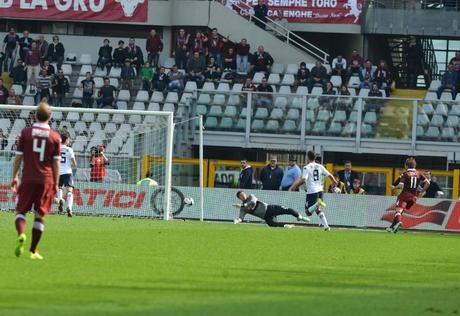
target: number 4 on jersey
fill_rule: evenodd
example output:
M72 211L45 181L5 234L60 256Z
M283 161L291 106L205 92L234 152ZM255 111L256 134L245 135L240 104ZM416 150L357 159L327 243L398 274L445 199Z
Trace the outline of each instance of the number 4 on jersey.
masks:
M44 161L45 157L46 144L46 140L44 139L40 139L34 138L33 141L33 152L38 153L39 155L39 161L42 162Z

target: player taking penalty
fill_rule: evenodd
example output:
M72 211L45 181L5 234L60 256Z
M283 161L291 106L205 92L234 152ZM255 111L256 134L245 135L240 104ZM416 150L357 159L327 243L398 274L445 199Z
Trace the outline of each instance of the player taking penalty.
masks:
M32 227L32 239L30 249L30 259L44 259L37 251L37 246L44 230L44 218L45 214L50 213L53 200L58 190L59 173L61 156L60 151L60 137L58 133L51 129L48 123L51 118L51 107L46 103L41 103L37 106L36 115L37 122L30 127L22 130L20 136L17 147L16 156L14 161L11 186L13 190L17 192L18 200L17 199L15 224L18 235L17 244L15 254L18 258L24 251L24 247L26 239L25 229L26 227L26 215L28 211L33 209L35 217ZM19 183L18 174L22 163L23 165L21 181Z
M322 177L329 177L334 184L338 184L337 180L331 175L325 167L315 161L316 159L316 155L314 151L309 151L307 154L308 160L308 164L303 168L302 177L294 182L289 191L293 191L302 184L306 184L306 189L307 193L306 200L305 209L307 216L311 216L315 211L326 231L330 230L326 217L321 208L325 207L326 205L323 201L323 184L321 180Z
M63 212L64 201L63 196L64 193L63 190L66 189L67 206L66 210L68 217L72 217L73 199L73 181L72 168L75 168L77 164L75 158L73 148L69 147L70 141L70 135L67 133L63 133L61 136L61 153L60 168L59 189L58 194L59 208L59 213Z
M416 162L415 158L407 158L405 164L406 170L400 178L399 184L394 187L394 189L402 189L402 191L397 198L394 218L391 226L387 228L387 231L397 233L402 224L401 217L403 212L410 209L416 202L417 198L417 192L421 195L427 190L430 184L429 180L423 175L416 170Z

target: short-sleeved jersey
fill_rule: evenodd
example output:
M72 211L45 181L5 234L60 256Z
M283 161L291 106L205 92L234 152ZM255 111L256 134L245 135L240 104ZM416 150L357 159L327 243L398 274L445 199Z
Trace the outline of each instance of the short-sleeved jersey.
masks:
M72 174L72 166L71 161L76 158L75 157L73 149L65 145L61 145L61 156L60 171L60 175L68 174Z
M302 177L305 181L306 187L306 193L311 194L321 192L323 191L323 178L331 175L325 167L320 164L312 162L307 165L303 167L302 173Z
M18 143L16 155L23 155L23 162L22 183L54 184L53 173L53 161L61 159L60 150L60 146L61 140L59 134L50 128L49 124L39 123L35 123L32 127L26 128L22 130Z
M428 180L420 173L415 169L407 169L403 174L400 179L400 184L401 182L404 186L402 192L402 193L411 194L415 196L416 196L418 187L423 183Z
M93 157L91 161L91 169L90 176L91 180L102 180L105 178L106 172L106 164L105 159L101 156L97 157Z

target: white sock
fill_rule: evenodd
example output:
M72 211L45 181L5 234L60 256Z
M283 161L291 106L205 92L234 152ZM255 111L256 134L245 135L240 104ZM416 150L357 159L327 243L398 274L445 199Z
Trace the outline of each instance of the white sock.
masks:
M73 194L72 192L68 192L67 195L67 205L70 211L72 211L73 203Z
M329 226L325 215L324 212L320 212L318 215L321 221L321 222L325 228L329 228Z
M59 189L57 195L59 196L57 196L59 200L59 201L63 199L63 190L61 189Z
M314 213L317 209L318 207L318 203L315 203L315 204L308 208L308 212L310 213Z

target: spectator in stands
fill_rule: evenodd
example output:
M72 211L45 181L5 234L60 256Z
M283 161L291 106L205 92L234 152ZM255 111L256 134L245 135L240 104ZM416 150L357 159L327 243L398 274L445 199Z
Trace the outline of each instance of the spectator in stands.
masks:
M7 135L4 134L3 129L0 128L0 148L2 151L6 148L8 144Z
M359 179L354 179L353 182L352 188L349 192L349 194L359 195L363 195L365 194L365 190L361 187L361 180Z
M374 81L374 76L375 70L373 67L371 60L367 59L365 63L365 67L362 69L360 78L361 78L360 90L361 89L365 88L367 89L371 89Z
M344 96L350 96L351 94L346 84L342 84L340 88L339 95Z
M267 22L268 7L266 5L264 0L259 0L257 5L253 6L255 20L254 18L253 20L255 25L265 30L265 26Z
M307 67L305 62L301 62L296 76L298 86L308 86L310 78L310 71Z
M301 177L301 170L299 166L297 164L297 160L294 156L290 156L289 159L289 164L286 168L281 182L281 190L286 191L290 190L289 189L295 181ZM297 187L295 191L299 191Z
M98 104L100 108L115 108L116 96L117 89L114 86L110 85L110 81L109 78L105 77L104 80L104 84L99 91L98 96Z
M145 90L149 92L150 95L152 86L151 85L154 75L154 69L150 66L149 62L146 62L141 69L140 74L140 75L142 82L142 90Z
M337 172L336 174L335 172L334 177L338 182L337 184L333 183L331 183L328 189L328 192L331 193L342 194L346 194L345 184L341 181L339 180L340 178Z
M168 75L168 87L169 91L174 91L181 92L183 88L183 76L181 72L179 70L177 65L173 65L172 69L171 70Z
M224 55L223 58L223 67L224 71L232 71L236 70L236 56L233 48L230 47Z
M359 76L361 82L362 80L362 69L364 65L364 61L363 56L362 58L356 49L352 51L352 54L349 61L348 78L355 75Z
M268 84L267 78L263 78L261 82L261 84L259 84L257 88L257 92L264 92L264 94L258 94L253 96L256 100L256 105L259 107L266 107L270 109L272 108L273 102L273 98L272 93L274 92L272 87Z
M125 54L124 41L120 40L118 43L118 47L114 50L113 55L113 63L114 67L119 68L121 68L124 64L124 62L126 58Z
M352 166L351 161L347 160L349 161L345 161L344 168L344 170L342 170L337 173L339 177L340 181L342 181L345 185L345 190L347 193L351 190L353 182L355 179L359 179L359 177L358 173L352 170Z
M333 82L328 81L326 84L326 85L323 91L323 95L336 95L336 92L332 83Z
M383 97L383 95L378 86L377 83L373 83L371 88L368 94L369 97Z
M45 40L43 35L39 35L37 41L37 49L38 47L40 54L40 58L42 64L44 60L47 59L48 55L49 47L49 43Z
M223 38L219 36L217 28L213 28L207 42L208 46L208 58L214 57L216 60L217 65L220 67L222 66L222 54L224 46L224 42L227 42L227 39Z
M31 85L34 84L38 77L40 72L40 52L38 48L37 49L37 44L36 42L32 42L31 46L26 55L25 62L25 64L27 68L27 85ZM35 90L31 88L31 91Z
M452 98L454 101L456 96L457 90L458 78L458 74L454 69L454 65L453 63L449 63L447 71L442 75L441 80L441 85L438 89L437 92L438 98L440 98L443 91L447 89L451 90Z
M389 70L385 61L381 60L374 74L374 81L379 87L380 88L385 90L387 98L389 95L389 93L392 82L392 79L391 74Z
M7 100L7 99L9 95L8 89L4 86L3 79L0 78L0 104L6 104Z
M417 79L418 75L423 73L422 65L423 55L423 51L421 46L417 42L416 38L413 36L411 36L407 44L406 54L408 87L411 88L416 88L417 84Z
M146 50L148 54L148 58L147 60L150 65L156 69L158 66L160 54L163 50L163 43L160 37L157 33L155 29L151 29L149 36L147 37L146 46Z
M242 169L241 170L239 176L239 185L238 187L242 189L252 189L253 187L254 171L253 167L249 165L247 159L242 159L240 163Z
M215 81L220 80L221 76L221 73L217 70L219 70L219 66L218 66L214 57L211 57L205 71L204 76L206 81Z
M454 66L454 71L460 73L460 51L458 51L455 53L455 57L453 57L450 61Z
M80 89L82 89L82 106L85 108L92 108L93 106L93 95L95 94L96 88L95 81L93 80L90 72L87 72L86 75L85 79L81 81L80 85Z
M104 39L103 44L99 49L98 54L98 58L97 65L102 71L105 67L106 69L106 74L108 75L110 71L111 65L112 67L112 52L113 48L110 46L110 42L108 39Z
M309 92L311 93L312 90L314 86L317 86L324 87L325 84L327 79L327 71L320 60L315 61L315 65L312 69L310 73L310 77L311 77L309 85Z
M332 69L331 74L335 76L340 76L342 80L343 83L345 83L347 78L347 62L345 58L343 58L343 56L339 54L336 58L333 59L332 64Z
M16 32L14 28L10 28L9 32L5 37L3 42L4 44L2 50L3 50L5 54L4 65L4 71L6 72L10 72L14 65L14 62L16 58L16 54L19 47L19 41L20 39Z
M180 29L175 41L175 48L173 54L175 58L175 62L181 70L186 68L188 53L189 36L185 31L184 29Z
M188 75L186 80L193 80L190 78L196 78L197 85L200 86L205 79L204 73L206 69L206 65L204 57L202 56L197 52L195 52L189 59L187 63L187 67L186 67Z
M90 175L90 181L93 182L101 182L105 179L106 173L106 165L108 165L108 160L104 153L105 149L104 146L99 146L91 148L90 168L91 166Z
M61 69L62 64L64 60L65 49L63 45L59 40L59 36L55 35L52 39L53 42L49 45L48 52L48 58L49 62L56 62L57 64L57 70Z
M23 32L23 36L19 39L19 43L20 49L19 54L21 59L24 60L25 57L27 52L28 51L33 40L29 36L29 31L25 30Z
M132 66L136 68L138 74L140 72L140 68L144 62L143 59L143 54L141 48L135 44L135 40L132 36L131 38L129 38L128 46L126 47L124 51L125 55L125 61L128 60Z
M199 31L197 31L194 37L190 37L189 40L188 45L189 53L193 54L193 53L197 52L201 55L206 56L208 55L207 48L207 37L204 35Z
M17 61L17 65L14 67L10 73L10 77L12 78L13 84L22 85L24 91L26 89L27 81L27 70L25 66L25 62L23 60L19 59Z
M55 106L60 107L64 106L64 101L66 97L70 90L70 85L68 80L64 75L64 73L62 69L58 71L58 75L54 77L52 85L53 95L55 102Z
M266 77L269 74L274 61L272 57L269 53L265 51L263 46L259 46L257 51L253 54L253 59L251 63L251 71L253 75L256 72L265 72Z
M22 100L20 96L16 95L16 93L14 89L12 88L11 87L8 93L8 96L6 104L11 105L22 105Z
M0 76L2 75L3 69L3 65L4 61L6 58L6 56L4 52L0 50Z
M245 81L241 90L244 91L251 92L255 92L257 89L255 85L253 84L252 79L248 77Z
M432 175L431 171L426 171L424 174L425 178L429 181L430 181L430 185L423 195L423 197L428 198L438 198L443 196L444 194L440 186L439 185L432 176Z
M136 76L135 70L129 60L126 60L123 67L122 67L120 76L122 83L122 89L127 89L131 91L132 91L133 87L133 83Z
M55 74L55 69L53 65L52 66L48 60L45 60L43 63L42 69L45 69L48 76L54 76Z
M249 70L249 64L250 46L245 38L243 38L236 46L236 63L237 71L247 73Z
M169 81L169 79L166 73L165 72L165 67L161 66L157 74L156 72L153 78L152 83L154 90L163 92L167 89Z
M282 168L277 165L277 157L271 157L270 162L267 166L262 169L260 175L260 180L262 184L262 190L279 190L280 188L284 173Z
M42 69L39 76L38 77L36 83L36 88L35 103L38 104L44 98L45 98L49 101L50 105L52 102L50 90L52 81L52 77L47 74L47 70L46 69Z

